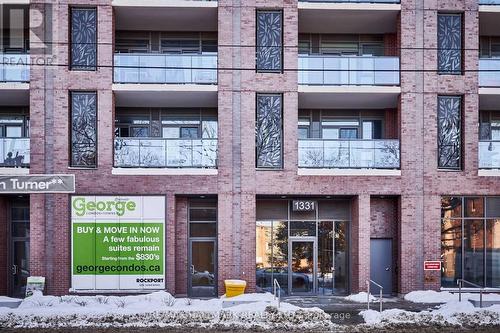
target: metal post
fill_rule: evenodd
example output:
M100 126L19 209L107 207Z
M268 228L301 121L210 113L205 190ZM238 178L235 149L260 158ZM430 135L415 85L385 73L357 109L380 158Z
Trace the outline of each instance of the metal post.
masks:
M481 287L480 292L480 308L482 308L482 302L483 304L482 300L483 300L482 294L483 290Z
M379 288L380 292L380 297L379 295L380 299L379 297L380 304L380 308L379 312L382 312L382 306L383 308L382 301L382 288Z
M461 302L461 294L462 282L459 278L458 282L459 288L459 302Z
M367 281L367 309L370 310L370 281Z

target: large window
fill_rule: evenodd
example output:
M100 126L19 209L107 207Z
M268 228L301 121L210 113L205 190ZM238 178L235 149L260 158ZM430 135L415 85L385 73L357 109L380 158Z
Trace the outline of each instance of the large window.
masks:
M442 270L441 287L457 288L457 279L464 279L481 286L499 288L500 284L500 197L442 197L441 232L442 236L441 245Z
M217 119L217 110L213 109L186 109L134 108L121 108L116 111L115 130L116 137L135 137L152 138L161 137L167 139L203 139L201 138L213 139L217 138L218 134Z
M71 42L71 69L76 70L95 70L97 65L97 8L71 8L70 12L71 18L70 34Z
M93 168L97 166L97 96L96 92L70 92L71 112L71 166L76 167L88 167Z
M267 11L259 10L256 16L256 40L257 44L256 49L256 68L258 72L282 72L283 56L283 20L283 12L278 10Z
M460 96L438 96L438 168L446 169L459 170L461 169L462 151L461 140L461 121L462 99Z
M282 101L283 97L282 94L257 94L256 127L256 166L259 168L282 168L283 162L282 154L283 144L283 126L282 113L283 105Z
M272 291L273 281L277 280L281 287L283 293L306 291L323 295L344 294L348 292L349 284L349 267L348 263L349 251L349 229L350 207L349 201L341 200L316 200L316 211L301 212L293 211L293 200L259 199L257 203L256 244L256 283L257 291ZM312 270L300 271L307 258L313 264Z
M442 14L438 14L438 28L437 32L438 46L438 72L441 74L460 74L462 70L462 14Z
M346 34L299 34L299 53L313 55L317 54L337 56L384 56L386 49L384 45L384 36L376 34L370 35ZM396 50L391 50L389 51L393 52Z

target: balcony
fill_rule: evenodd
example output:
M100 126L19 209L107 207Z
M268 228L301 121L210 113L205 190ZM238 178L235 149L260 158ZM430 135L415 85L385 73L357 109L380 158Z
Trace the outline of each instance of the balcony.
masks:
M29 54L1 54L0 56L2 60L0 64L0 82L4 82L25 83L29 82L30 75L29 74Z
M355 56L351 57L341 56L311 55L299 55L299 66L298 80L299 84L308 85L366 85L389 86L398 86L400 82L399 67L400 69L399 57L385 56Z
M500 87L500 58L479 58L479 87Z
M202 55L172 54L115 54L114 59L114 83L164 84L217 84L217 55Z
M500 140L489 140L487 141L479 141L479 169L500 169Z
M399 140L390 139L374 140L350 140L334 139L330 140L320 139L301 139L299 142L298 154L299 158L298 164L299 168L327 168L350 169L400 169L400 149Z
M10 168L14 168L29 167L30 159L30 138L0 138L0 167Z
M217 139L211 139L207 138L199 139L176 139L154 138L116 138L114 146L114 166L117 168L217 168Z
M373 4L371 3L392 4L399 4L401 0L299 0L299 2L309 2L330 3L368 3ZM482 1L483 2L487 2L500 3L500 0L496 1L494 0L490 1L486 1L480 0L480 5Z

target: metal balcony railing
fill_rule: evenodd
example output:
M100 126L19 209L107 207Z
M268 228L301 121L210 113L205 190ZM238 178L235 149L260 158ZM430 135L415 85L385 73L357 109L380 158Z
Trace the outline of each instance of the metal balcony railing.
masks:
M30 138L0 138L0 167L28 167L30 162Z
M175 139L153 138L116 138L114 144L114 166L128 168L132 167L149 168L217 168L217 139L211 139L207 138L199 139Z
M479 86L484 87L500 87L500 58L479 58Z
M184 54L152 54L144 53L138 54L135 53L131 54L114 54L114 83L149 83L172 84L217 84L217 55L206 55L198 54L194 55Z
M298 80L299 84L310 85L384 85L397 86L400 82L400 64L399 57L389 56L340 56L318 55L299 55L298 74Z
M399 4L401 0L299 0L299 2L314 2L333 3L383 3L394 4L392 3Z
M0 66L0 82L20 82L22 83L29 82L30 77L29 64L29 54L0 54L1 59Z
M500 169L500 140L483 140L479 142L479 169Z
M301 168L349 168L358 169L362 168L383 169L400 169L400 147L399 140L390 139L380 140L343 140L339 139L335 140L330 139L300 139L298 145L298 154L299 160L297 165Z

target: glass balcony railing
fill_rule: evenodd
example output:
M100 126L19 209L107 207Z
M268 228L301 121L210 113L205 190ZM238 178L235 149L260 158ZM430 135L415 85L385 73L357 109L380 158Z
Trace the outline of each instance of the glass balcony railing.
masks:
M400 169L400 147L399 140L386 139L384 140L337 140L315 139L303 139L299 141L298 155L299 159L298 164L299 168L351 168L356 169L361 168L384 169Z
M180 139L148 138L119 138L115 139L114 150L115 154L114 159L114 167L157 168L217 168L217 139Z
M317 55L299 55L299 65L298 80L299 84L310 85L388 85L395 86L400 84L400 64L399 57L379 56L375 57L371 56L351 56L347 57L339 56Z
M401 0L299 0L299 2L314 2L333 3L388 3L390 4L395 3L399 4Z
M0 82L29 82L30 75L29 74L29 54L0 54L2 60L0 64Z
M500 169L500 141L496 140L492 140L490 141L479 141L479 169Z
M150 83L173 84L217 84L217 55L211 55L167 54L137 54L114 54L114 83Z
M0 138L0 167L28 167L30 162L30 138Z
M500 5L500 0L479 0L479 5Z
M479 58L479 86L484 87L500 87L500 58Z

